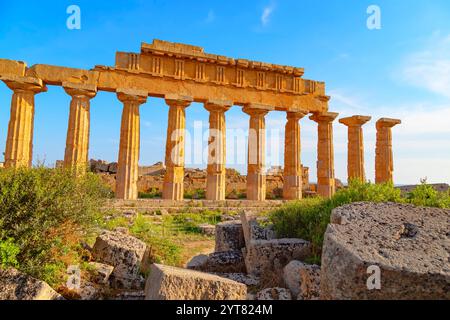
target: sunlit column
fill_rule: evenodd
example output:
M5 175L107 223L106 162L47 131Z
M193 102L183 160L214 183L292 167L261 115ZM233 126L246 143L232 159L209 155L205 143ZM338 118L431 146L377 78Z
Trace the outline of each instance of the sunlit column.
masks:
M380 184L388 182L393 182L393 173L394 169L393 162L392 139L392 128L397 125L401 124L401 120L396 119L382 118L377 121L376 126L377 130L376 153L376 159L375 163L376 171L376 183Z

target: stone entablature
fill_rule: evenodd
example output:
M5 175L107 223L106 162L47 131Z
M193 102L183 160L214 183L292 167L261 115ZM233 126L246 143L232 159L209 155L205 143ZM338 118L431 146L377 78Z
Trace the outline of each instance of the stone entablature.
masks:
M226 146L226 112L231 106L238 105L249 117L247 199L263 201L266 196L265 145L265 117L269 112L278 111L286 112L287 116L285 131L285 163L283 193L284 199L297 200L302 198L302 176L300 119L312 113L310 119L318 123L318 179L317 193L325 197L331 197L335 191L333 134L333 122L338 114L327 111L330 97L325 94L324 82L302 79L304 69L239 59L204 53L204 48L156 40L151 44L142 44L141 53L117 53L115 66L96 66L93 70L88 70L40 64L27 68L25 62L0 59L0 79L12 90L11 111L5 153L5 167L30 167L32 163L35 95L47 91L47 85L61 86L71 98L64 166L71 168L82 168L86 166L89 153L90 115L90 102L99 91L114 92L123 104L120 146L117 169L116 197L126 199L136 199L140 141L140 125L139 110L149 97L163 98L169 108L163 198L169 200L182 200L184 192L184 180L185 110L193 102L202 103L209 113L210 135L209 153L215 157L208 157L207 198L211 200L223 200L225 196L226 176L225 156ZM392 181L393 169L391 127L401 122L391 119L382 119L377 123L376 182ZM348 150L356 150L360 156L362 148L362 131L358 128L358 141ZM362 156L352 162L363 164ZM363 177L363 165L356 175Z

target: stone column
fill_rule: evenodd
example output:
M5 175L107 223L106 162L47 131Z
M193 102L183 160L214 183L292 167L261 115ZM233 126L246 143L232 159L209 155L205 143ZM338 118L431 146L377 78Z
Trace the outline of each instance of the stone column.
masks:
M97 94L97 89L95 85L69 83L65 82L63 85L64 89L72 98L70 105L69 121L66 142L66 146L64 160L64 168L71 168L80 169L80 172L83 172L87 165L88 161L89 140L90 128L90 100Z
M165 160L166 172L164 179L163 192L163 199L179 201L184 199L184 174L185 152L185 109L192 103L193 99L190 97L170 94L172 95L166 95L165 100L169 107L169 111L167 135Z
M284 173L283 196L284 200L297 200L302 199L302 176L301 153L301 137L299 120L303 118L308 112L306 111L287 112L287 121L285 129L285 142L284 165Z
M363 133L362 126L366 123L371 120L370 116L355 115L355 116L340 119L339 122L347 126L348 128L348 162L347 166L348 172L348 182L354 179L364 182L366 181L365 173L364 160L364 146Z
M333 141L333 127L332 123L338 115L338 113L325 112L327 113L315 114L309 118L318 123L318 146L317 177L317 191L320 196L328 198L332 197L335 192L334 154Z
M376 173L376 177L375 179L378 184L389 182L393 182L393 169L394 171L393 163L392 140L392 127L401 124L401 120L385 118L382 118L377 121L376 125L377 131L376 154L376 161L375 165Z
M232 105L232 102L224 101L209 101L205 104L205 108L210 112L209 121L209 133L207 179L206 200L225 200L226 182L226 169L225 165L226 161L226 131L225 112L229 110Z
M1 79L13 92L7 137L5 153L5 168L31 167L32 163L33 145L34 118L35 110L35 94L48 91L42 80L30 77L14 76L2 76Z
M265 106L254 104L250 104L244 107L243 111L250 116L249 125L248 152L247 186L247 200L264 201L266 198L266 187L265 164L265 117L270 110L267 106Z
M148 95L146 91L131 89L118 89L117 94L118 98L124 105L122 114L118 163L116 179L116 198L128 200L133 200L138 198L137 184L138 178L138 165L140 150L140 118L139 109L140 105L146 102Z

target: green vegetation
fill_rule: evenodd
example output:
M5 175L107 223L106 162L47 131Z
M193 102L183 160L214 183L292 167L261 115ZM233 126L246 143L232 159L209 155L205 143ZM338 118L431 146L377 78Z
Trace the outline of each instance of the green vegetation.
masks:
M139 192L138 197L138 198L143 199L150 199L161 198L162 196L162 192L161 192L157 189L156 188L152 188L146 192Z
M145 216L140 214L131 221L121 216L109 220L103 225L107 229L112 230L118 227L124 227L130 230L130 234L138 238L146 243L150 249L151 255L153 262L176 266L181 266L188 261L185 261L200 250L210 249L214 243L213 238L201 234L200 225L205 223L212 224L217 224L220 220L220 213L206 210L198 213L185 213L163 216Z
M197 189L195 190L189 190L185 191L184 196L185 199L205 199L206 197L206 191L203 189Z
M305 199L301 201L289 203L280 208L269 213L269 217L273 224L278 235L282 237L292 237L301 238L312 242L313 248L313 256L310 262L320 263L320 259L324 233L330 220L331 213L333 209L343 205L355 202L387 202L410 203L419 206L427 206L445 208L450 208L450 193L440 193L436 191L424 181L412 192L403 197L399 189L394 188L393 184L375 184L352 181L347 188L343 189L338 192L330 199L315 198Z
M0 253L2 266L14 266L27 273L53 284L60 281L64 276L66 265L79 261L82 251L80 244L80 239L90 233L98 223L100 208L103 203L103 199L109 196L109 191L100 181L98 177L92 174L86 174L75 179L72 173L62 169L51 169L39 167L34 169L0 170Z

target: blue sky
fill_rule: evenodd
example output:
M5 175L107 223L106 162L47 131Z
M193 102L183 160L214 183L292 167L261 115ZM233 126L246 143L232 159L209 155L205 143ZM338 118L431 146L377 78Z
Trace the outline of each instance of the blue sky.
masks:
M0 58L26 61L29 66L39 63L89 69L97 65L114 65L116 51L139 52L141 42L151 42L154 38L203 46L207 52L305 68L305 78L326 81L328 94L332 96L329 110L339 112L342 117L356 114L373 115L373 120L365 126L366 168L368 179L374 178L375 121L381 117L399 117L404 123L393 130L396 183L415 183L426 176L430 182L450 182L450 2L446 0L371 0L315 1L311 0L233 1L58 1L20 2L0 0ZM34 161L45 161L48 165L63 157L70 99L60 87L49 87L49 91L36 97ZM112 161L117 160L121 111L122 106L113 93L100 93L92 100L90 157ZM163 160L167 119L167 108L162 100L151 98L141 109L141 164L146 165ZM302 120L302 162L311 168L311 180L315 180L315 170L317 134L315 124L306 118ZM346 179L346 127L335 122L336 176L342 180ZM4 150L8 123L11 92L5 85L0 84L0 150ZM194 104L187 111L187 128L193 135L195 122L202 121L205 132L208 114L200 104ZM227 124L230 129L246 130L248 118L237 106L227 112ZM81 9L81 30L68 30L66 7L76 3ZM382 29L370 31L366 26L368 6L374 4L380 6ZM268 132L279 132L282 139L285 120L284 113L274 112L267 116ZM283 164L282 146L276 153L268 142L268 165ZM191 167L205 167L204 161L191 161ZM245 172L245 164L234 164L240 171Z

